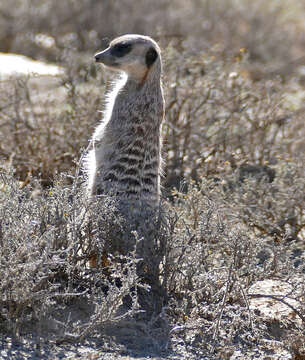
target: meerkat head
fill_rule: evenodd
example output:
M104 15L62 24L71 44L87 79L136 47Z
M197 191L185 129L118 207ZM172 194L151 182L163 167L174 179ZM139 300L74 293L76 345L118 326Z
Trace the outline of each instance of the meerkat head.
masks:
M156 42L147 36L137 35L124 35L113 40L110 44L108 48L103 51L96 54L95 57L96 61L114 70L122 71L128 74L128 76L133 78L136 80L141 81L145 80L152 69L158 67L158 71L161 72L160 49Z

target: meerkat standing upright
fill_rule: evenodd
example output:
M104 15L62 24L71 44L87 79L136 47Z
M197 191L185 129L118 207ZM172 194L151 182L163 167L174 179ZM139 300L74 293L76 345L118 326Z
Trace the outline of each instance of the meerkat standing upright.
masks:
M161 143L161 124L164 117L164 100L161 79L162 67L160 49L156 42L147 36L137 35L124 35L113 40L107 49L95 55L96 62L102 63L106 67L122 73L108 97L108 101L102 123L96 128L92 140L92 148L87 157L88 187L90 195L109 194L123 200L139 200L155 205L159 203L160 193Z

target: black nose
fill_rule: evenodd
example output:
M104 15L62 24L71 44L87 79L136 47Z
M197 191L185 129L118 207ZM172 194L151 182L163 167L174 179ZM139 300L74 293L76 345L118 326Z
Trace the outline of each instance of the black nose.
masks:
M99 61L101 57L99 52L97 55L96 53L95 57L94 55L96 62L100 62Z
M107 49L103 51L98 53L94 56L97 63L101 63L107 66L115 66L116 64L115 59L112 55L109 49Z
M95 57L96 62L103 62L103 61L107 55L106 50L103 51L96 54L95 54L94 58Z

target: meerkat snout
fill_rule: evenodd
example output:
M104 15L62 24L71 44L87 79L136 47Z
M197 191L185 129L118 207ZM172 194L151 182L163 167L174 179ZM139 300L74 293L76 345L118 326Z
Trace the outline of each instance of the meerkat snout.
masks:
M94 56L97 63L101 63L105 65L106 66L110 66L108 67L115 66L116 64L115 58L111 53L111 52L109 48L106 48L108 49L102 51L98 53Z
M103 56L103 52L99 52L101 53L98 53L94 56L97 63L98 62L102 62Z

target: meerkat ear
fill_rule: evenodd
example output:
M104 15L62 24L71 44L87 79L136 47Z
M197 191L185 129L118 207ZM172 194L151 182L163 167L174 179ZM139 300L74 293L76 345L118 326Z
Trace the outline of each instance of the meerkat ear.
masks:
M152 65L156 60L158 55L156 50L155 49L151 47L148 51L147 50L145 61L146 59L146 64L148 68L152 66Z

